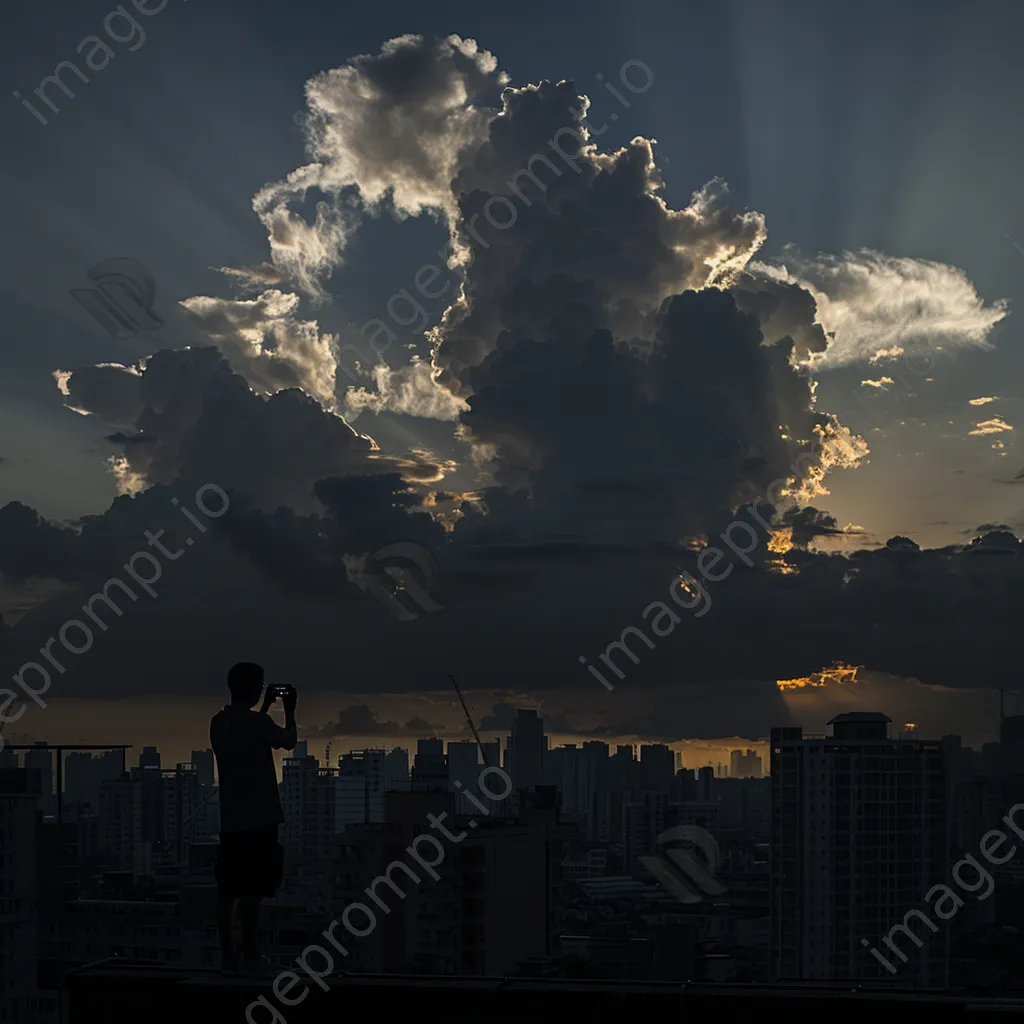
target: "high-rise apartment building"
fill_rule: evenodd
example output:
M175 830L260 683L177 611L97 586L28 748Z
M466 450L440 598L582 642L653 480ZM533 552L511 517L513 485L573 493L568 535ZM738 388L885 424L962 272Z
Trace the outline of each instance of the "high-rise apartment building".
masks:
M730 752L730 760L729 777L734 778L744 779L749 778L760 779L763 775L763 768L761 759L754 750L748 748L744 751L740 750L734 750Z
M39 781L38 800L39 808L45 816L55 815L56 809L56 798L54 792L54 752L46 748L44 743L40 742L37 749L26 750L23 759L23 767L27 770L37 772Z
M87 752L69 752L64 760L63 781L64 788L63 799L65 820L78 821L85 807L89 807L93 815L98 812L100 787L103 782L118 778L123 770L121 750L112 750L97 756Z
M652 792L665 792L669 790L674 773L674 753L666 744L646 744L640 746L640 782L642 790Z
M147 874L151 868L151 848L148 842L144 844L142 832L143 814L143 790L142 781L125 772L120 778L101 783L98 822L97 848L114 867L123 870L131 870L137 875Z
M771 974L774 979L868 979L906 986L942 986L946 985L948 933L941 922L934 933L907 912L925 906L924 897L934 884L948 882L945 778L941 742L889 737L890 719L880 713L852 712L832 719L832 736L805 736L800 728L775 728L771 734L772 838L771 849ZM871 952L872 947L898 969L893 975Z
M160 770L161 766L161 756L158 750L155 746L144 746L140 754L138 765L139 769L153 769Z
M201 786L210 786L214 785L215 757L213 749L191 750L190 762L195 768Z
M336 832L337 790L338 769L323 768L315 757L306 755L301 757L287 757L283 761L280 795L285 820L284 831L284 846L290 857L306 862L326 861L330 857Z
M417 741L417 751L414 759L411 776L411 787L421 791L447 791L449 787L449 771L448 762L444 752L444 740L437 738L424 738Z
M547 748L547 739L544 734L543 721L535 709L518 709L516 718L512 721L508 752L508 770L516 790L524 789L528 787L542 785L544 781L544 759Z
M482 768L479 758L479 751L476 743L471 741L456 741L447 743L447 754L449 777L449 790L456 794L455 803L457 814L472 814L473 807L466 795L466 787L473 793L476 789L476 781Z
M37 826L37 804L41 780L37 770L8 767L0 769L0 1018L13 1024L32 1024L36 1018L31 1005L36 992L37 912L36 901Z
M370 935L347 945L346 970L493 976L510 975L523 960L551 957L558 914L562 852L553 792L545 788L524 794L518 818L507 821L475 812L476 829L454 814L454 794L442 791L416 791L391 794L388 799L387 824L353 828L342 837L335 857L333 898L336 911L351 903L361 902L374 913L375 925ZM429 831L428 814L440 819L458 838L457 842L444 841L444 856L429 879L405 851L416 834Z
M588 752L574 744L566 744L547 751L545 755L545 783L558 789L561 799L560 813L568 820L585 820L591 815L595 788L596 762Z
M335 783L336 791L335 831L340 832L353 825L383 822L385 811L385 794L397 788L407 788L409 780L408 755L404 749L397 747L388 752L381 748L350 751L338 758L338 771Z

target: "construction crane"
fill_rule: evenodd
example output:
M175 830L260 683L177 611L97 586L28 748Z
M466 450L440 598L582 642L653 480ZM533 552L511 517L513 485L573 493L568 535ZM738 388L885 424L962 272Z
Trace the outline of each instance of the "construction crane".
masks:
M454 676L450 674L449 676L464 712L466 719L479 750L483 762L486 767L491 767L489 763L485 747L482 742L471 716L460 688Z

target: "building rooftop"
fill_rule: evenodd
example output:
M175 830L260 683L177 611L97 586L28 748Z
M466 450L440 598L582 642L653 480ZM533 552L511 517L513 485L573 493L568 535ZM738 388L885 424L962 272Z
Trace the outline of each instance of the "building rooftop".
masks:
M326 978L326 991L299 974L299 981L275 986L274 979L227 978L215 972L138 964L109 962L80 969L67 975L68 1024L109 1024L109 1020L145 1021L149 1024L180 1024L182 1019L249 1021L256 1024L316 1024L339 1021L362 1022L402 1017L423 1024L456 1024L476 1022L563 1024L567 1018L606 1022L664 1014L677 1024L704 1024L708 1021L782 1014L798 1020L828 1019L831 1024L862 1024L866 1013L895 1021L897 1014L927 1015L928 1024L995 1022L1024 1013L1024 1000L1011 993L953 992L857 987L852 983L786 983L775 985L570 980L535 977L476 977L363 974ZM274 990L287 992L291 1004L281 1002Z
M832 725L839 723L863 723L890 724L893 720L884 714L879 712L847 712L837 715L826 724Z

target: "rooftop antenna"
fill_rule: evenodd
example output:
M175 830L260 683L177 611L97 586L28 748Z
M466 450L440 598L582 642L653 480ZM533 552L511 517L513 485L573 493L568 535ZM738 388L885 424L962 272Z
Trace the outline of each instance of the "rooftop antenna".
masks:
M479 749L481 757L485 766L490 767L486 751L471 716L459 686L454 675L449 674L449 678L452 683L465 715L468 724Z

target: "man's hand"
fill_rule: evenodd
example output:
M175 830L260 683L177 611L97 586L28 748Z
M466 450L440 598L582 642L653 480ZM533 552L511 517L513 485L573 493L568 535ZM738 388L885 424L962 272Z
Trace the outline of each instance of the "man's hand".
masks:
M294 687L290 687L282 697L282 702L287 720L290 720L294 715L297 698L297 693Z
M267 713L269 709L276 701L276 695L270 685L266 689L262 706L260 710L261 713Z

